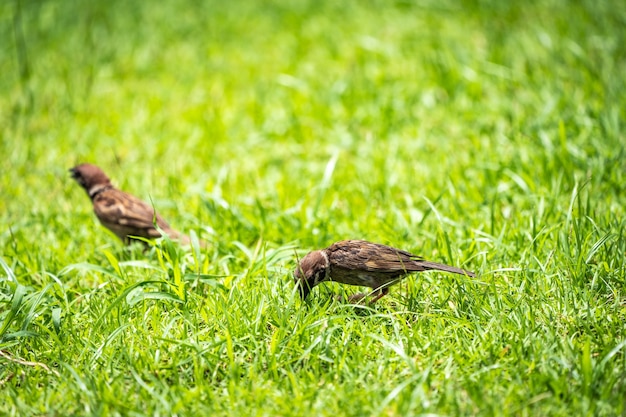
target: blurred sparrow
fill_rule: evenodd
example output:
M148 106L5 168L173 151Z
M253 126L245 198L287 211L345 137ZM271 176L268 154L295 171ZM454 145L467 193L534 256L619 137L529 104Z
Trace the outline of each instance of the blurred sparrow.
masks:
M165 220L154 211L153 207L137 198L114 187L107 176L99 167L89 164L81 164L69 170L72 176L85 190L92 201L95 214L103 225L113 232L128 245L133 236L151 239L161 237L163 232L173 239L179 239L186 242L188 238L173 230ZM155 223L162 230L160 231L155 227Z
M402 278L410 273L430 270L444 271L474 277L475 273L458 268L424 260L420 257L405 251L388 246L360 240L346 240L335 243L327 248L310 252L300 262L294 273L296 284L303 300L307 297L312 288L325 281L333 281L345 284L370 287L374 290L371 303L375 302L389 292L388 287L398 282ZM349 299L353 301L360 301L366 294L357 294Z

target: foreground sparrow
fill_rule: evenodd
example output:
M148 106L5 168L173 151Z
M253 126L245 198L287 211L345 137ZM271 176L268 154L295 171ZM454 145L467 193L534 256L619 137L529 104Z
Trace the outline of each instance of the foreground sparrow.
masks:
M294 273L296 284L303 300L307 297L312 288L324 281L333 281L345 284L370 287L375 291L371 303L375 302L389 292L388 287L398 282L401 278L410 273L431 270L439 270L474 277L475 273L458 268L424 260L420 257L405 251L388 246L360 240L346 240L335 243L327 248L310 252L300 262ZM352 297L350 301L357 301L363 298L365 294L358 294Z
M85 190L92 201L95 213L102 224L114 233L123 241L128 244L132 240L131 235L149 239L161 237L161 233L154 225L155 221L161 230L171 238L187 241L187 237L172 229L162 217L154 212L153 207L134 196L117 189L111 184L110 180L102 170L95 165L87 164L81 164L69 170L72 176Z

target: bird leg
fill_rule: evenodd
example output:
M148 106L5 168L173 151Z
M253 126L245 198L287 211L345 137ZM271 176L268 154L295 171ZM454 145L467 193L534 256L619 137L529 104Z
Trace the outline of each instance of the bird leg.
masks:
M372 293L373 297L369 302L369 304L373 304L377 301L384 296L388 294L390 288L386 287L382 287L384 288L380 288Z
M363 293L358 293L353 295L352 295L348 298L348 302L353 303L357 303L367 296L367 294Z
M388 294L389 290L387 286L376 290L369 294L363 293L358 293L351 296L347 299L351 303L358 303L365 298L369 296L372 296L368 304L372 305L377 301L384 296Z

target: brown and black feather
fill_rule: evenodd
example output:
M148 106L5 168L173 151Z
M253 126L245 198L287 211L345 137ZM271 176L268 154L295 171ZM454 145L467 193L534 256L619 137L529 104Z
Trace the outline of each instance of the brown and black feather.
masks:
M324 281L333 281L350 285L365 286L381 291L376 300L386 293L389 286L394 284L403 277L410 273L431 270L439 270L474 277L474 273L463 269L443 264L427 261L421 257L403 250L384 245L361 240L346 240L337 242L325 249L311 252L304 257L295 272L295 278L304 299L313 287Z
M189 239L170 227L168 223L156 212L152 206L132 195L113 187L110 180L100 168L91 164L82 164L70 169L72 176L85 190L92 201L94 211L100 222L119 237L122 241L129 243L133 236L149 239L160 238L163 232L173 239L180 239L186 242Z

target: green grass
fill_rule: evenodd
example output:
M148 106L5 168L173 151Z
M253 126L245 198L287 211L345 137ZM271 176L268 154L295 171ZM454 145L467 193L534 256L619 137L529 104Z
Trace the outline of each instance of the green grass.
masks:
M0 145L3 162L0 191L0 415L230 415L234 416L621 415L626 414L626 237L625 233L626 181L626 8L622 1L532 2L472 1L163 1L159 2L14 0L0 3ZM345 238L361 238L401 247L430 259L475 270L477 279L430 272L407 278L372 308L334 301L334 295L358 290L327 283L315 289L308 304L300 303L291 275L297 256ZM80 162L98 163L121 188L150 200L174 227L208 241L208 248L181 248L163 241L150 250L124 246L97 222L84 191L69 178L68 168Z

